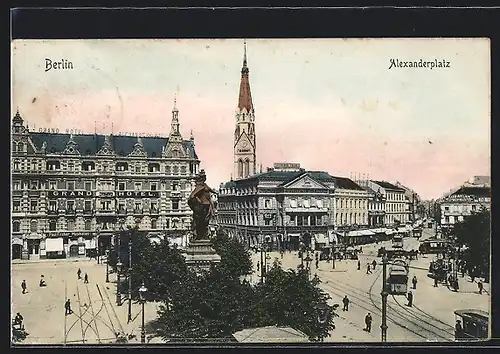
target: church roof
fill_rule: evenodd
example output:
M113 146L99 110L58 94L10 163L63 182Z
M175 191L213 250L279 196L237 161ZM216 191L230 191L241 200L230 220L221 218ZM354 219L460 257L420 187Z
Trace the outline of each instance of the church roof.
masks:
M388 182L384 181L379 181L373 180L372 182L384 188L385 189L387 189L399 191L404 191L406 190L402 188Z
M247 66L246 49L246 41L244 47L244 55L243 66L241 71L241 75L239 95L238 107L241 111L244 107L248 112L253 111L253 106L250 87L249 80L249 70Z
M37 148L40 149L45 141L46 143L46 153L61 153L70 139L70 134L30 132L30 137ZM104 144L105 139L105 135L93 134L72 135L73 141L77 144L77 148L83 156L93 156L99 151ZM137 137L131 136L111 136L110 141L114 152L119 156L126 156L134 150L134 146L137 142ZM144 149L147 153L148 157L161 157L162 153L162 149L166 144L169 138L163 137L141 137L142 142ZM190 158L198 159L194 146L193 140L184 140L183 145L188 152Z

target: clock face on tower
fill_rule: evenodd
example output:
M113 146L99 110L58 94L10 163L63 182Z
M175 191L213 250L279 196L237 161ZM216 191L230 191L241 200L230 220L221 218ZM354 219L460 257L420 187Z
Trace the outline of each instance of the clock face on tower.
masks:
M241 146L243 147L241 148L247 148L248 144L248 142L247 141L243 141Z

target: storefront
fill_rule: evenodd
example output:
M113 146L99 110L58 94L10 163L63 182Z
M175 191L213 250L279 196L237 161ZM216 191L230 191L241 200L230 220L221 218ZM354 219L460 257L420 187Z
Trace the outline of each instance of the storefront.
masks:
M14 259L22 259L23 242L21 238L15 237L11 239L13 240L12 241L11 258Z
M57 237L59 238L46 238L45 241L45 257L49 259L60 258L65 258L64 247L64 241L62 237Z

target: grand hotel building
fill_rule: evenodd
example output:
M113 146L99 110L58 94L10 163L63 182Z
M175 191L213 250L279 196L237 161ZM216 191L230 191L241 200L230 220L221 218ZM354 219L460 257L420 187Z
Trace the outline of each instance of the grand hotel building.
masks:
M169 137L143 137L84 134L78 135L38 132L29 132L18 110L12 121L12 258L33 259L56 256L75 257L87 254L89 249L98 249L102 254L111 242L111 236L122 227L138 223L141 230L163 232L185 232L191 227L192 213L187 204L187 198L192 190L200 162L196 153L193 135L188 140L184 140L179 129L179 112L174 103Z

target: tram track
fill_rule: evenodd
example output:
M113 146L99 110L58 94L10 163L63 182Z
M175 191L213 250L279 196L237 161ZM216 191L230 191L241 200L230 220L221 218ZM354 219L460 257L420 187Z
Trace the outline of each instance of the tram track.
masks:
M325 277L335 282L335 285L322 283L322 285L334 290L335 293L341 297L347 293L352 297L359 301L358 306L369 311L373 310L372 305L377 311L381 311L381 307L377 304L376 300L381 301L381 296L376 298L373 294L373 289L382 272L379 271L370 287L368 294L366 294L366 290L364 290L329 277ZM449 337L445 337L434 330L424 326L417 322L408 319L406 315L389 304L388 303L388 308L391 313L387 317L388 320L399 327L409 331L410 332L423 339L428 339L428 336L421 333L423 331L429 332L436 337L446 340L450 340ZM435 327L441 331L443 330L426 321L425 322L428 326ZM411 328L407 325L399 321L404 321L411 325L415 328Z
M95 314L93 307L92 300L89 289L87 284L85 285L89 301L89 305L94 323L95 329L95 331L97 338L98 343L100 343L100 339L97 322L96 321L97 316L102 310L103 303L101 301L101 306L97 312ZM93 321L91 320L89 323L90 323ZM87 325L90 326L90 325L91 324Z

